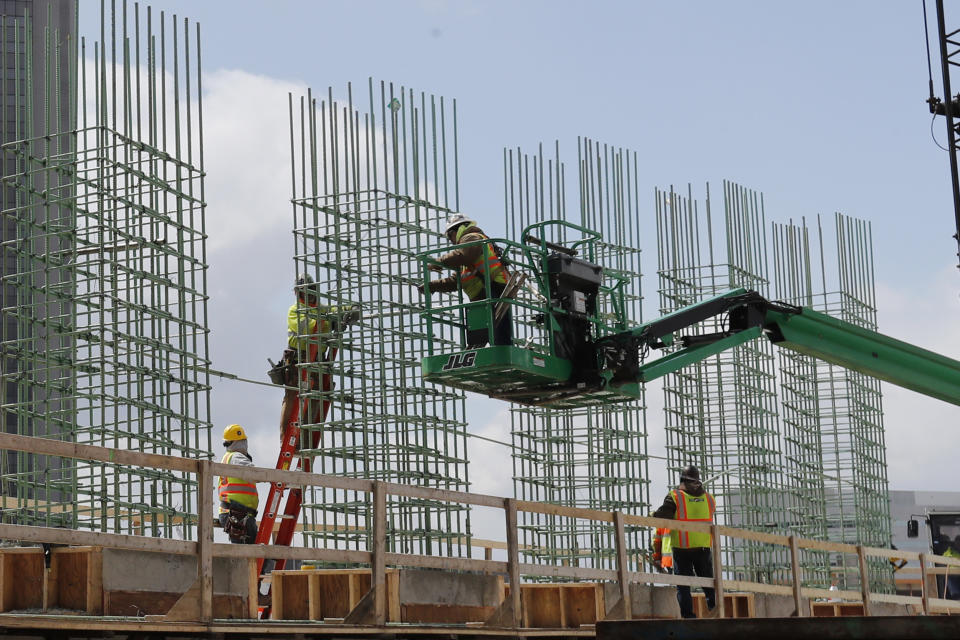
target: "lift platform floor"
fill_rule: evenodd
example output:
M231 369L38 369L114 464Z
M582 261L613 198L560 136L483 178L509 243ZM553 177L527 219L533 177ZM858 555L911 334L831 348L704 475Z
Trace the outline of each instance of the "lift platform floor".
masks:
M559 408L570 408L636 400L642 396L640 386L635 383L614 387L596 388L570 381L573 376L573 367L569 360L514 346L492 346L429 356L422 359L423 378L427 380L500 399L505 399L521 404Z

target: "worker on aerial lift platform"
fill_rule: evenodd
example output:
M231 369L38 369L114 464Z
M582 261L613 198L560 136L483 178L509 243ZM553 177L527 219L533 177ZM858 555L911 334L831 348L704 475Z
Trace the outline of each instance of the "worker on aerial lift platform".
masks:
M221 476L218 482L218 495L220 502L219 519L221 526L228 536L231 543L242 544L254 544L258 529L256 518L259 499L256 484L237 477ZM223 434L223 443L227 450L221 461L224 465L253 466L252 456L248 453L248 441L244 430L239 424L233 424L226 427Z
M460 246L437 258L438 263L458 271L448 277L429 282L429 292L455 292L459 284L472 302L488 299L499 299L503 293L508 283L508 273L501 259L499 248L492 241L481 243L489 237L468 217L460 213L449 216L445 233L451 244ZM512 315L509 306L493 326L493 345L512 345ZM478 348L486 345L489 339L487 328L471 328L468 323L467 332L467 348ZM486 290L485 271L489 271L490 291ZM431 270L439 271L443 268L438 265L430 265ZM424 294L424 284L417 284L418 290Z
M691 465L684 469L681 475L681 483L667 494L662 505L653 513L653 517L674 519L680 521L712 523L715 511L715 500L703 487L697 467ZM675 574L713 578L713 567L711 553L712 538L710 533L690 532L673 529L670 534ZM693 603L689 586L677 585L677 597L682 618L694 618ZM704 593L709 612L706 617L714 617L716 613L715 590L704 586Z

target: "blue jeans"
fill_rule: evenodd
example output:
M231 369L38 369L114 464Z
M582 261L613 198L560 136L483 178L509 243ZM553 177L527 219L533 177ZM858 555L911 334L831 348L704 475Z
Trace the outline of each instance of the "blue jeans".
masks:
M713 570L711 550L707 547L686 549L674 547L672 551L674 562L674 574L681 575L702 577L713 578ZM677 585L677 597L682 618L695 618L690 587ZM704 592L708 608L712 610L715 606L715 589L704 587Z

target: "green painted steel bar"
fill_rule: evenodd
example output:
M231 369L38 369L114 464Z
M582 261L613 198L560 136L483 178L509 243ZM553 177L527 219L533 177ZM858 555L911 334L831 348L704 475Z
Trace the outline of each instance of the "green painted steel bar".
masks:
M637 381L642 382L648 382L677 371L687 366L700 362L709 357L741 345L762 335L762 329L758 327L753 327L707 344L698 345L676 351L640 366Z
M891 383L960 406L960 362L928 350L804 307L799 315L768 311L767 322L783 336L783 340L774 339L775 344Z

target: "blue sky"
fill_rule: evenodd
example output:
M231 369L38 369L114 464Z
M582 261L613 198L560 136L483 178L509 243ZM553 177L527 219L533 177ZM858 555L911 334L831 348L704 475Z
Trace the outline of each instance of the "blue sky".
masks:
M152 6L201 23L209 177L211 342L214 367L262 380L266 357L280 354L290 278L286 93L308 87L342 96L348 80L364 91L369 75L459 101L461 209L477 218L492 235L502 233L502 148L559 141L567 158L574 157L578 134L637 151L641 189L652 212L654 187L732 180L765 193L767 220L783 221L839 211L872 221L882 332L960 358L960 340L954 327L959 285L947 156L932 140L921 2L811 1L800 3L748 2L372 1L155 1ZM885 385L892 487L926 489L929 483L919 467L955 459L956 451L927 452L928 445L957 423L958 409ZM218 427L241 419L263 427L261 464L272 464L279 399L275 391L224 384L214 392L213 419ZM647 228L644 263L647 299L655 299L653 213L641 222ZM81 32L99 33L98 2L81 0ZM478 424L497 422L501 406L475 405ZM945 138L942 120L933 129L942 144Z

